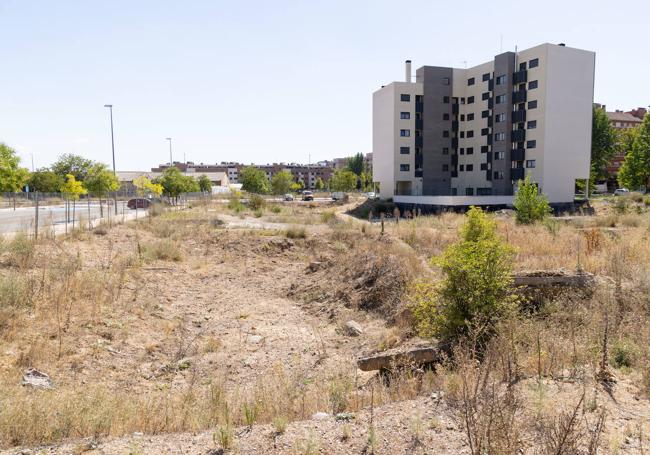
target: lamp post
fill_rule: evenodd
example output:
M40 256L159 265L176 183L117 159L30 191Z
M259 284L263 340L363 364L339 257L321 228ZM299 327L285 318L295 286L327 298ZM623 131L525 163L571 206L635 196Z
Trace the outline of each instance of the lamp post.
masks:
M169 137L165 139L168 141L169 141L169 145L170 163L170 168L173 164L172 151L172 139L173 138Z
M114 144L113 118L112 112L113 104L105 104L104 107L109 108L110 114L111 136L112 156L112 160L114 176L117 178L116 173L115 157ZM114 205L115 215L119 214L118 213L117 202L117 193L114 194Z

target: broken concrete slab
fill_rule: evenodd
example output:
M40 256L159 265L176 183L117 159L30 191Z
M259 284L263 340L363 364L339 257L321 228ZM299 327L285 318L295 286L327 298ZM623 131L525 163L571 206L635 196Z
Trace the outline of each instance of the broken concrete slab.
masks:
M47 389L53 389L54 387L53 383L49 376L45 373L35 369L36 368L30 368L25 371L20 385L29 386L34 388Z
M408 366L416 366L438 362L442 360L442 351L436 346L427 346L425 347L420 346L400 350L384 352L374 355L358 358L357 363L358 367L363 371L386 370Z

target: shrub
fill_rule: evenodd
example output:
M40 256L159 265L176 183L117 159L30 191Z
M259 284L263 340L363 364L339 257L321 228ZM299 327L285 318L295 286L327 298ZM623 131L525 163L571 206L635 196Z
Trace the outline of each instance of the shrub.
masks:
M253 214L255 218L261 218L263 215L264 211L260 209L256 209Z
M328 211L324 211L321 215L321 219L323 223L328 223L335 219L335 212L332 210L326 210Z
M242 203L241 204L241 199L239 195L235 193L232 194L229 199L228 208L236 213L240 213L241 212L245 209Z
M263 197L258 194L251 194L249 198L249 202L248 204L250 209L254 211L261 210L266 207L266 201Z
M306 238L306 230L304 227L292 226L285 231L285 235L287 238L294 239L302 239Z
M29 289L27 281L23 276L16 273L10 273L5 276L0 275L0 310L7 308L18 308L30 306L30 302Z
M166 239L143 245L142 252L144 259L149 261L157 259L160 260L174 261L178 262L182 259L182 255L180 247L178 243L172 240Z
M616 197L614 200L614 208L615 212L619 214L626 214L629 208L629 202L628 198L624 196L619 196L621 197Z
M544 219L550 214L551 210L547 199L545 195L539 192L537 184L530 181L530 176L526 176L525 181L520 181L517 193L513 204L516 211L516 222L522 224L530 224Z
M639 348L633 342L626 340L618 340L612 345L610 356L611 357L610 361L613 366L617 368L627 367L628 368L635 365L639 354Z
M467 215L467 221L463 227L461 240L447 248L441 256L432 259L432 263L440 267L446 276L437 286L428 283L419 283L412 294L413 310L417 328L420 334L427 337L435 336L448 341L455 341L468 334L473 327L479 331L475 335L482 340L492 333L494 324L509 313L515 298L511 293L513 250L496 236L496 222L478 208L472 207Z
M9 262L16 267L24 268L28 268L32 266L35 258L35 241L29 238L29 236L23 233L18 233L8 242L7 249L9 252Z
M270 209L272 213L276 214L281 213L282 209L281 206L277 205L272 205Z

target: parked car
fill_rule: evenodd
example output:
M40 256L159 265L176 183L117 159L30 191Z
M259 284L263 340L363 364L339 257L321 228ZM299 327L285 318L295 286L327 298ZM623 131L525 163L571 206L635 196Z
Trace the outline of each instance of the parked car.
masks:
M614 191L614 195L617 196L621 195L625 195L629 193L629 190L626 188L619 188Z
M345 193L343 192L332 192L331 196L334 201L336 201L341 200L345 198Z
M373 192L369 192L368 191L367 196L370 199L374 199L376 198L376 194Z
M284 201L292 201L294 200L294 196L291 194L285 194L284 197Z
M302 196L302 200L305 201L313 201L314 199L314 197L312 191L303 191Z
M127 203L127 207L130 209L143 208L149 208L151 204L151 200L144 198L132 198L134 199L130 199Z

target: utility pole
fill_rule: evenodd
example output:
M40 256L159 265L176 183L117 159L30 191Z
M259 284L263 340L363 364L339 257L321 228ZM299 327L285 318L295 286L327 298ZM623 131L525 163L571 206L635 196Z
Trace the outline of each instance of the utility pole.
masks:
M110 114L111 137L112 155L112 160L114 176L117 178L116 171L115 156L114 145L114 141L113 118L112 111L113 105L111 104L107 104L103 106L110 109ZM118 212L117 205L117 192L114 195L114 207L116 216Z
M169 146L170 164L170 168L173 164L172 149L172 139L173 138L169 137L165 139L169 142Z

